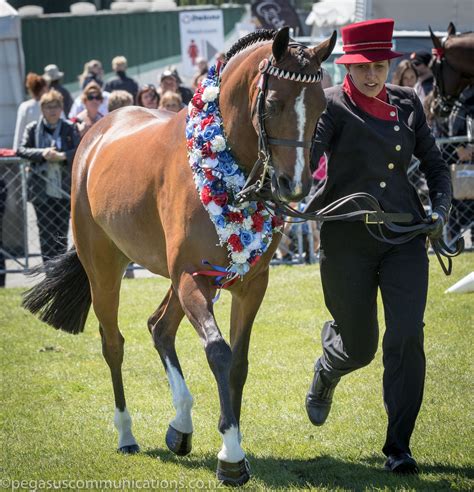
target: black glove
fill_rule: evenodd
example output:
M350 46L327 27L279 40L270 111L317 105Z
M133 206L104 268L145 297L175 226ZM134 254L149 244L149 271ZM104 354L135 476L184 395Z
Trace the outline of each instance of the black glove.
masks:
M427 234L430 240L436 240L441 238L443 234L443 230L445 225L446 225L447 219L442 212L435 210L431 215L432 224L428 225Z

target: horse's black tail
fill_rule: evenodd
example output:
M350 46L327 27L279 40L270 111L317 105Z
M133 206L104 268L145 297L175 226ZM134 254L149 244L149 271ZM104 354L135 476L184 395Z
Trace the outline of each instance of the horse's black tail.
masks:
M31 271L32 275L45 274L45 278L28 291L24 293L22 306L34 314L38 314L39 319L56 328L70 333L77 334L83 331L91 303L91 294L89 280L74 247L65 253L48 261Z

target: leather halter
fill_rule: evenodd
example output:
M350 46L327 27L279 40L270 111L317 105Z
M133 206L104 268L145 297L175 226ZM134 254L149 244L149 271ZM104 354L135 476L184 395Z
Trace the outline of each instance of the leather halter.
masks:
M265 105L268 87L268 78L272 76L277 78L300 83L317 83L321 82L323 74L320 67L316 74L305 74L284 70L279 68L274 65L274 58L272 54L268 59L266 58L261 61L259 65L260 78L258 84L258 90L257 101L253 111L257 113L258 133L258 157L251 171L243 188L236 197L237 203L249 200L253 197L261 200L263 198L260 194L264 186L270 184L267 179L267 174L273 174L274 168L269 145L292 147L312 148L312 140L300 140L276 138L268 136L266 131L264 119ZM252 184L258 171L263 164L263 168L259 178ZM288 47L306 47L298 43L290 43ZM269 198L275 201L275 197Z

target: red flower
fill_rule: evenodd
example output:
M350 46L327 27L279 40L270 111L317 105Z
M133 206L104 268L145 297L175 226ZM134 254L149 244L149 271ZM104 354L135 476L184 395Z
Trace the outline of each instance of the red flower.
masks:
M201 129L203 129L207 126L213 124L215 120L213 115L211 115L205 118L201 121Z
M211 169L206 168L205 170L204 168L204 172L206 179L211 181L214 180L214 176Z
M197 109L202 110L205 104L206 103L202 101L202 97L200 93L196 93L193 97L192 99L192 103Z
M194 138L195 137L191 138L187 141L187 149L192 150L194 145Z
M231 246L233 250L233 251L240 252L244 249L240 239L238 235L234 234L233 234L229 237L228 242Z
M253 230L254 228L256 232L260 232L263 230L264 220L262 216L258 213L256 213L252 215L252 220Z
M211 143L209 142L204 143L201 150L202 152L202 157L205 158L210 158L215 159L217 156L217 154L211 150Z
M190 115L192 118L198 115L199 113L199 111L194 107L192 107L190 113Z
M244 219L243 215L239 212L228 212L227 215L227 219L231 222L238 223L242 223Z
M279 216L272 216L272 228L276 228L282 226L284 223L283 219Z
M257 202L257 211L261 211L265 209L264 204L261 202Z
M203 188L201 191L201 200L204 205L205 205L209 204L212 199L211 192L211 188L207 185L203 187Z
M226 193L223 193L216 195L212 198L214 202L218 205L222 207L226 205L228 201L228 194Z

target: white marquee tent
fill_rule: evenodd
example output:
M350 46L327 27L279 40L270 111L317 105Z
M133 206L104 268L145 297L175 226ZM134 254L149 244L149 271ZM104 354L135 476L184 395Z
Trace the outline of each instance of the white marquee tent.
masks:
M23 84L24 86L24 58L21 37L21 28L20 19L17 12L4 0L0 0L0 115L0 147L4 147L11 148L13 144L13 139L18 105L23 101L24 97Z

